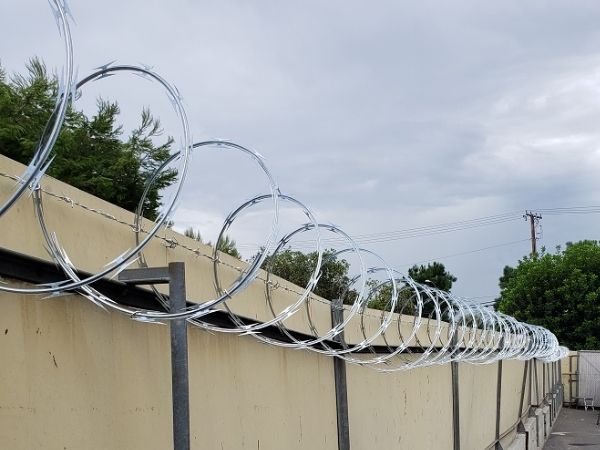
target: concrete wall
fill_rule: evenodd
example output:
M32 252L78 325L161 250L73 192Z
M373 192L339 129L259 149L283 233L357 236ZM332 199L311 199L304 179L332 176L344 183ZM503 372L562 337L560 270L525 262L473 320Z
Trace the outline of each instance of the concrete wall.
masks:
M24 295L0 294L0 441L4 448L29 450L63 448L168 449L171 441L170 381L168 331L166 326L137 323L119 314L105 312L78 296L67 296L46 300ZM192 449L337 449L336 412L332 359L309 352L286 350L260 344L252 338L209 333L189 326ZM452 449L452 391L450 365L436 366L392 374L381 374L369 369L348 365L349 424L352 449ZM484 449L495 439L497 364L478 366L461 364L459 370L461 449ZM521 361L503 362L500 431L505 432L517 422L524 365ZM550 422L549 411L540 411L530 421L538 420L530 429L533 442L544 442L543 424ZM515 439L516 428L503 442ZM529 406L526 391L523 411Z
M171 447L170 365L168 327L138 323L118 314L106 313L75 295L47 301L23 296L1 295L0 300L0 353L2 359L0 381L0 447L14 449L166 449ZM194 449L231 449L336 448L335 404L331 360L308 352L293 352L262 345L254 340L207 333L196 328L189 328L191 398L191 426Z
M0 448L15 450L48 449L164 449L172 446L169 343L168 326L139 323L115 312L106 312L76 294L44 299L34 296L0 293ZM192 449L228 450L338 449L333 359L307 351L294 351L261 344L252 337L211 333L189 326ZM364 367L347 365L350 440L352 449L452 449L454 432L452 368L447 364L384 375ZM529 439L529 450L539 448L556 414L545 405L554 386L545 381L541 363L525 365L523 361L502 362L499 409L498 404L499 365L458 365L458 380L460 449L483 450L495 442L497 419L503 448L526 448L520 444ZM134 243L131 214L49 178L44 181L44 202L49 225L56 227L75 264L85 270L95 271ZM204 299L214 295L210 249L181 236L175 236L180 245L170 248L163 239L154 239L145 253L150 265L164 265L171 261L185 261L189 298ZM23 198L0 222L0 247L48 260L29 198ZM260 278L230 305L237 313L263 320L271 315L265 305L265 284ZM0 156L0 199L14 182L2 175L20 173L20 166ZM299 288L283 281L274 294L274 304L285 306L295 299ZM311 314L325 327L330 325L329 304L321 298L311 302ZM224 255L219 270L224 280L236 278L243 263ZM305 312L286 322L286 326L301 331L309 330ZM14 280L3 280L11 286L26 286ZM170 239L175 234L168 230L160 235ZM405 317L396 320L411 322Z

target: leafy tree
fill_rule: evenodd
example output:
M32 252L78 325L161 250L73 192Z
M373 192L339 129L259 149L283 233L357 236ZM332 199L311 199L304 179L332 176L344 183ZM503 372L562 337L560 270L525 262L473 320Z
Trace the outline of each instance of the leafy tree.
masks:
M505 266L503 270L503 275L500 277L499 282L499 286L501 290L508 286L510 281L515 274L516 270L515 268L509 266Z
M345 304L350 304L354 302L358 294L352 287L352 281L348 275L349 263L345 260L336 257L334 250L324 250L320 277L314 292L317 295L330 300L342 297ZM306 286L315 269L318 252L305 253L288 249L279 253L274 257L268 257L263 264L262 268L299 286ZM432 281L436 287L440 286L449 290L456 278L446 271L443 264L435 262L426 266L414 267L409 270L409 274L418 282ZM367 291L372 293L367 307L383 310L389 310L392 291L391 283L382 284L372 279L367 281ZM414 300L412 290L399 287L398 300L395 311L411 315L414 311Z
M369 287L371 290L371 294L369 302L367 306L370 308L386 311L390 311L393 290L391 282L380 284L371 280ZM413 314L415 309L414 306L414 294L412 290L407 289L403 289L403 286L397 286L397 290L398 299L393 312L405 314Z
M408 274L412 279L419 283L429 285L448 292L457 278L447 271L442 263L434 262L426 266L422 265L419 266L415 265L409 269ZM416 299L414 297L415 294L411 288L404 288L401 284L398 288L398 300L394 312L406 314L413 314L415 310ZM374 309L389 310L392 293L392 285L388 283L374 291L368 306ZM425 305L421 314L429 314L432 310L431 305Z
M351 288L352 280L348 277L349 264L346 260L338 258L333 250L325 250L323 254L320 277L316 287L313 292L317 295L329 300L337 299L341 296L345 304L351 304L356 298L357 292ZM317 252L306 253L287 249L273 256L268 256L261 267L266 270L299 286L306 286L315 269L318 256Z
M516 268L506 267L500 280L500 296L497 306L498 310L514 316L519 320L546 327L555 334L561 343L572 349L600 349L600 244L596 241L581 241L574 244L568 243L564 251L558 250L553 254L542 252L539 256L525 257L519 261Z
M99 99L97 103L97 113L90 118L71 107L67 113L63 127L54 148L54 159L49 169L48 174L85 191L131 211L135 210L144 190L146 182L158 167L168 158L173 140L169 136L162 145L155 145L153 140L162 134L160 122L152 116L148 110L142 111L140 125L124 140L122 127L118 123L119 108L117 104ZM8 157L26 164L31 160L52 111L58 91L58 83L55 75L49 75L43 63L37 59L32 59L27 65L28 73L7 78L5 72L0 69L0 151ZM164 171L157 179L144 202L144 216L155 220L161 203L160 190L172 183L176 176L175 170Z
M426 284L441 290L449 292L451 290L453 283L457 281L457 277L446 271L445 265L439 262L428 263L428 266L420 265L415 265L408 270L408 275L417 282L422 284Z

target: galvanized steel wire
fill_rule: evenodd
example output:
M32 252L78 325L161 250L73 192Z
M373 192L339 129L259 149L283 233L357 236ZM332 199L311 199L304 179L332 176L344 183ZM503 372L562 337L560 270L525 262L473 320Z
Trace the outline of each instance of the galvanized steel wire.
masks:
M283 194L261 155L234 142L215 140L192 144L188 121L180 94L171 84L149 68L132 65L104 65L78 82L74 81L74 61L69 22L70 13L64 0L51 0L50 4L64 45L64 65L55 106L34 156L6 201L0 205L0 216L7 212L26 191L32 193L36 213L49 253L65 274L65 279L26 288L0 284L0 290L4 292L53 295L75 290L102 308L118 311L140 321L159 322L185 318L192 324L210 331L251 335L264 343L288 348L309 350L386 372L458 361L476 364L486 364L505 359L540 359L546 361L555 361L566 356L568 351L548 329L522 322L474 302L417 282L392 267L379 255L361 246L340 227L319 222L310 208L294 197ZM39 183L52 160L52 150L75 92L110 75L137 75L153 83L167 94L178 120L181 138L178 149L152 176L139 203L133 228L136 238L135 246L116 257L97 273L82 279L56 234L48 225L44 215L43 196ZM265 176L270 192L253 198L233 209L224 222L212 255L216 296L197 303L178 313L134 308L119 303L92 287L92 283L104 277L113 276L136 261L142 266L146 264L143 250L172 217L185 184L190 155L206 147L237 152L251 158ZM229 287L223 287L219 271L220 255L217 249L233 223L250 208L269 203L272 209L271 225L263 241L257 244L259 251L240 271L239 275ZM278 312L273 293L277 285L269 271L269 263L294 239L304 247L311 245L317 255L310 279L295 299ZM327 302L332 312L331 325L321 329L311 302L315 301L314 290L318 285L324 258L344 258L350 255L358 262L349 280L355 295L350 305L343 305L341 297ZM164 170L172 164L177 164L177 177L172 195L164 203L158 218L148 231L141 232L144 199L153 183ZM271 316L252 323L237 314L231 304L239 293L250 285L266 263L265 299ZM291 230L279 230L279 211L281 203L297 208L308 221ZM302 337L285 323L298 314L304 315L308 330ZM217 310L228 314L233 326L215 326L205 317ZM332 254L324 255L322 242L335 243L341 247ZM376 310L368 307L369 302L386 294L386 303ZM158 300L167 307L168 298L155 289ZM262 333L268 327L277 327L278 335ZM344 335L351 328L355 333L350 339ZM297 238L310 233L315 237L302 240Z

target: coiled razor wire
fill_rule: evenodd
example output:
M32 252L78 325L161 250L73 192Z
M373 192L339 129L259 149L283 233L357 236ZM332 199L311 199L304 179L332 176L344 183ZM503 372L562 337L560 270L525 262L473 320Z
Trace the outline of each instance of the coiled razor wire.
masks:
M26 190L36 186L41 178L48 168L51 161L50 156L63 124L70 100L74 74L73 53L72 41L69 24L70 11L66 4L63 0L50 0L49 3L64 46L64 65L58 80L58 92L56 103L35 150L34 155L26 169L20 177L13 191L0 207L0 216L10 209Z
M0 216L10 209L26 190L32 193L35 210L48 252L65 274L66 279L26 288L19 288L0 284L0 292L58 295L66 291L75 291L99 306L126 314L135 320L153 322L186 319L191 324L210 331L250 335L264 343L294 349L306 349L385 372L390 372L452 362L486 364L505 359L538 359L549 362L566 357L569 349L560 345L555 335L545 328L520 322L514 318L471 301L417 282L388 265L382 257L360 246L338 226L320 223L312 211L299 200L282 192L261 156L256 152L233 142L214 140L192 144L186 115L179 92L158 74L145 67L129 65L104 65L77 83L73 81L73 49L69 25L70 12L64 0L49 0L64 46L65 59L55 107L43 131L34 156L6 201L0 205ZM43 198L45 194L39 183L52 161L52 150L62 127L66 112L77 91L109 75L135 74L154 83L166 93L171 102L181 128L180 148L158 168L150 178L140 201L131 227L136 239L135 246L115 258L97 273L82 279L65 249L44 218ZM172 217L185 182L190 154L206 148L234 151L251 158L259 167L268 181L270 193L254 197L232 210L224 221L212 254L215 297L195 302L183 311L175 313L129 307L115 301L90 285L103 277L112 277L136 261L142 266L146 265L143 250ZM231 286L223 287L219 271L221 264L219 246L233 223L250 209L265 202L272 204L272 222L258 253L242 268ZM272 294L282 286L271 274L271 263L278 254L286 249L292 240L306 233L315 233L314 250L317 255L310 278L295 300L278 311ZM326 301L312 294L319 282L324 261L350 255L358 260L358 271L350 274L349 284L338 298ZM164 203L158 218L147 230L143 230L143 204L154 182L170 165L177 165L177 176L172 194ZM272 316L257 322L234 312L238 296L260 273L264 274L266 311ZM290 230L279 230L279 208L282 202L299 210L307 221ZM322 234L332 233L345 246L326 256L322 248ZM314 307L316 303L329 306L332 319L324 331L315 318L323 314ZM286 323L300 313L308 324L308 333L300 333ZM218 311L226 314L232 323L228 326L216 326L206 316ZM168 298L153 288L158 301L168 310ZM369 308L370 302L384 295L384 302L375 309ZM351 287L355 294L350 304L342 303ZM266 328L276 328L280 333L263 333ZM345 335L352 329L355 334L349 338Z

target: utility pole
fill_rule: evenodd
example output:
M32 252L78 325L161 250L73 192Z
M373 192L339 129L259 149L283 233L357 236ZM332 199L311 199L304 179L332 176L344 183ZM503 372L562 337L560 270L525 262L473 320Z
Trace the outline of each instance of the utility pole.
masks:
M532 211L527 211L523 216L526 221L529 220L530 224L531 240L531 257L537 255L536 238L537 240L536 233L536 226L542 218L541 214L536 213Z

